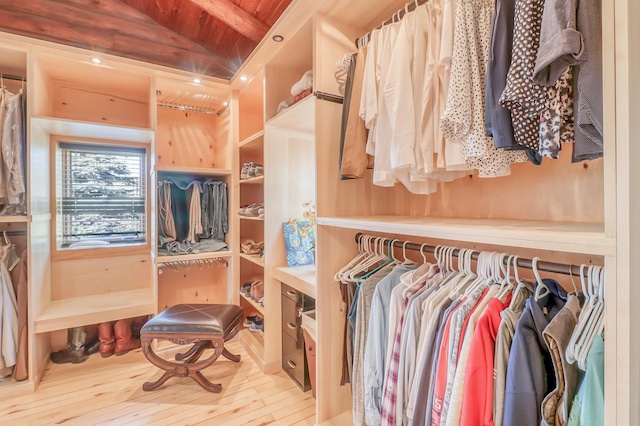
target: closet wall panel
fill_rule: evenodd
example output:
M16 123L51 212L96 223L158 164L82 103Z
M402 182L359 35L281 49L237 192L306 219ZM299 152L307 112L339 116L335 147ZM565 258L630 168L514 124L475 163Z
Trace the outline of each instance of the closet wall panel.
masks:
M146 289L151 287L151 279L150 270L151 258L149 254L138 254L136 255L104 257L89 259L61 260L52 262L52 281L51 300L57 300L92 295L96 295L138 289Z
M51 199L50 186L46 183L50 182L52 174L50 157L51 147L50 136L48 132L38 124L32 124L30 127L30 148L27 156L30 165L29 170L29 176L27 185L28 199L28 210L31 215L51 214Z
M538 220L556 222L604 223L604 190L603 167L604 163L602 159L572 164L569 151L572 147L566 147L558 160L545 159L541 166L525 163L513 165L511 176L499 178L480 178L476 176L459 179L452 182L440 183L437 193L426 195L413 195L398 183L395 189L396 196L395 215L446 217L527 220Z
M158 276L158 312L172 306L183 303L203 303L222 304L229 303L230 294L226 291L228 279L227 268L217 262L206 265L190 265L188 269L184 267L174 270L167 266L162 267L161 272Z
M107 124L135 127L149 127L149 101L147 93L132 93L125 89L105 91L99 87L81 86L76 83L51 78L50 84L52 88L53 106L53 115L59 118L86 121L98 121Z
M195 167L227 169L231 167L227 152L219 147L227 144L217 144L216 125L219 119L214 115L195 113L165 108L157 108L157 115L158 127L156 133L156 158L158 166Z

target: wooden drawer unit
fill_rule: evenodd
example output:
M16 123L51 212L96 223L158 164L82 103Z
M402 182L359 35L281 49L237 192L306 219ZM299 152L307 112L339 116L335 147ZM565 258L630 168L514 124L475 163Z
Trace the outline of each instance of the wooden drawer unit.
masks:
M301 325L302 321L302 313L311 310L315 309L315 300L285 284L282 284L282 368L304 391L311 390L302 329Z

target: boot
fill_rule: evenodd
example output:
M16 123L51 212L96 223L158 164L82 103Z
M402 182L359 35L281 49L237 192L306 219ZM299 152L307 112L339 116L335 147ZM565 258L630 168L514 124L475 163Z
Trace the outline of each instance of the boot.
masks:
M94 324L86 327L86 341L84 346L85 354L88 356L98 352L99 351L99 347L101 343L99 339L98 330L98 325Z
M125 354L131 350L141 347L140 339L133 338L132 333L132 319L123 319L116 322L114 326L114 333L116 338L115 351L115 355L118 356Z
M57 352L51 354L50 358L54 363L58 364L71 363L75 364L84 362L87 358L84 347L86 340L86 331L85 327L75 327L67 330L67 350Z
M105 358L110 356L114 354L115 342L114 331L112 322L107 322L105 323L101 323L98 328L100 344L99 347L99 351L102 357Z

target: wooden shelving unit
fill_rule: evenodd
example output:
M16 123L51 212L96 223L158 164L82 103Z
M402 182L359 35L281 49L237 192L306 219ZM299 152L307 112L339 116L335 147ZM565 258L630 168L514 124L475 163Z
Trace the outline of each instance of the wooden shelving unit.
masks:
M265 315L265 310L264 306L261 305L249 297L246 297L244 294L240 293L240 297L246 302L250 304L251 306L263 316Z
M264 260L260 259L259 255L250 255L242 253L240 255L241 258L246 260L260 267L264 268L265 265Z

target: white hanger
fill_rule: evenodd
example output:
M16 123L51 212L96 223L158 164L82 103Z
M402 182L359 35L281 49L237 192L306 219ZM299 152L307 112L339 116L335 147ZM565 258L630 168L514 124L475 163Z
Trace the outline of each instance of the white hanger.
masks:
M581 369L586 370L586 360L595 335L599 333L604 322L604 309L603 290L604 286L603 279L603 267L597 266L593 270L591 275L592 283L592 293L593 307L591 311L585 327L580 339L578 340L577 345L578 350L576 358Z
M489 267L490 259L493 253L487 252L480 252L478 256L476 271L476 277L471 283L467 285L462 294L468 297L473 291L486 283L490 277L490 272Z
M514 256L516 255L509 255L507 258L505 274L504 279L500 282L501 287L499 291L495 297L503 301L504 301L508 294L512 292L515 286L514 282L511 275L511 268Z
M534 300L537 302L544 297L550 294L548 287L544 284L539 273L537 265L539 261L539 257L534 257L532 260L532 268L536 281L536 287L534 293Z
M343 274L343 280L349 282L356 282L357 278L357 275L367 271L372 266L379 262L381 256L379 250L378 252L380 242L382 239L382 237L371 237L373 240L373 244L370 243L366 246L369 250L369 255L363 259Z
M403 256L404 260L402 263L403 265L412 266L416 264L416 262L415 262L406 256L406 245L411 242L406 240L403 244ZM426 259L423 253L422 252L422 245L421 248L421 254L423 258L425 263L426 263ZM427 244L423 244L423 246L425 245Z
M358 246L359 253L336 273L333 278L335 282L340 282L344 273L358 263L365 257L369 254L368 253L365 247L365 240L368 245L370 236L366 235L362 235L358 242Z
M570 363L577 361L578 354L580 350L578 342L588 320L588 318L593 307L590 300L590 294L589 283L585 283L585 274L584 270L588 266L583 264L580 267L580 279L583 293L585 300L577 322L569 341L565 352L567 360ZM590 279L590 275L593 269L593 265L589 265L586 278Z

